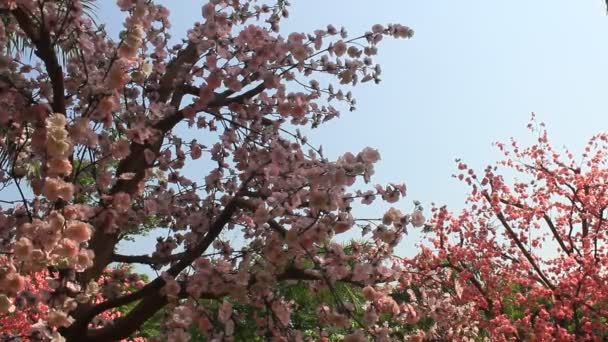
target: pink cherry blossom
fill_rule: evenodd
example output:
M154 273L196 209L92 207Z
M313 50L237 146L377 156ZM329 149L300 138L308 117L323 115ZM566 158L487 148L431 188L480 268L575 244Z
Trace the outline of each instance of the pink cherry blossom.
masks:
M11 146L7 168L0 171L1 188L20 196L21 200L0 207L0 244L2 248L0 275L1 332L16 333L25 340L38 336L55 341L111 341L137 337L143 324L163 311L162 338L185 342L196 325L205 340L235 339L246 307L251 307L256 333L278 340L304 340L309 332L294 331L293 314L298 308L278 290L284 283L300 282L311 294L340 282L356 287L373 286L373 296L366 290L366 324L348 332L347 340L375 339L383 342L390 334L381 317L402 317L400 305L390 298L392 285L403 283L393 252L410 223L397 208L363 226L352 202L398 202L405 194L405 186L392 184L369 187L381 154L371 147L332 160L302 133L336 118L357 105L350 88L363 81L378 80L382 70L373 61L384 36L411 38L412 31L403 25L379 25L350 39L346 30L328 26L304 32L282 32L281 21L290 15L288 2L264 3L248 0L203 2L198 23L192 23L183 37L173 37L168 9L151 1L117 1L123 22L118 35L87 16L85 3L20 0L1 5L0 40L5 46L0 65L4 77L0 121L11 129L0 129L0 146ZM319 308L319 329L327 325L350 329L358 321L353 304L337 301ZM136 239L149 230L163 231L150 251L120 251L124 239ZM160 275L145 282L126 268L107 270L110 265L142 263L160 271ZM344 249L331 239L340 234L360 233L367 240ZM23 54L7 45L15 36L31 54ZM471 292L463 285L462 300ZM259 316L263 308L270 319ZM214 301L216 312L206 304ZM131 308L121 316L118 309Z
M78 221L72 221L67 223L67 226L64 233L66 237L70 239L75 241L82 242L89 240L91 233L91 229L90 225L84 222Z

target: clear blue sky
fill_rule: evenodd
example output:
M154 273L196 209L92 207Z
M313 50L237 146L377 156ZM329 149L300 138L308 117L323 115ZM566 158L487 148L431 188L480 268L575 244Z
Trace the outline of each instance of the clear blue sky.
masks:
M506 140L512 136L528 141L530 136L525 128L532 111L547 123L554 143L579 149L590 135L608 128L608 23L603 0L514 0L506 1L468 0L383 0L369 1L347 0L294 0L290 18L282 26L284 34L292 31L311 32L330 23L347 27L352 34L363 32L376 23L400 23L411 27L417 32L412 40L386 40L380 47L379 61L383 68L383 82L379 85L365 85L354 90L359 104L356 113L343 113L343 117L310 134L311 141L323 145L330 156L371 146L381 149L382 159L376 170L375 182L406 182L409 194L403 209L411 209L410 200L417 199L425 203L447 204L454 209L462 207L467 187L450 177L455 169L454 158L459 157L480 169L500 156L490 143L497 140ZM200 0L161 1L170 8L175 38L181 38L194 21L200 20ZM114 34L121 29L121 17L111 9L113 1L101 1L99 16ZM128 247L130 252L152 242L154 238L145 238ZM361 209L361 215L381 215L380 208ZM410 254L414 251L409 244L401 248L402 253Z

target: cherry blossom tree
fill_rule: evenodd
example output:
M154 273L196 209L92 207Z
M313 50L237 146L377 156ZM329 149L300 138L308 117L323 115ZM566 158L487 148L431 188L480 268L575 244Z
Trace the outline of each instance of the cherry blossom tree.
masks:
M61 301L54 289L60 285L45 270L25 277L26 283L22 292L14 299L14 303L3 297L3 307L0 316L0 337L2 341L20 341L27 340L36 341L59 337L57 332L49 332L43 322L66 318L60 313L49 309L49 305L40 300L40 296L49 297L46 302ZM96 283L87 288L87 295L96 303L128 293L135 291L145 285L144 277L132 272L130 268L123 266L106 270ZM122 312L115 309L103 312L90 323L92 327L105 325L109 321L121 316ZM139 338L136 338L122 341L140 342L145 340Z
M163 312L163 332L170 341L186 341L191 327L210 340L231 339L242 314L238 304L252 306L257 335L264 339L301 340L306 336L291 323L292 304L275 290L281 283L297 281L306 284L308 290L328 289L332 294L340 282L364 289L365 313L357 316L351 303L331 295L332 304L318 306L318 325L344 327L347 341L362 341L368 336L387 340L391 332L377 322L382 313L400 314L402 308L388 295L404 267L392 260L393 249L409 224L422 225L421 213L405 214L392 208L373 229L355 218L352 206L356 200L368 205L377 199L393 203L406 194L403 184L352 189L357 179L369 184L380 154L371 147L330 160L303 135L299 128L316 127L339 116L340 109L354 109L355 100L348 89L359 83L380 81L381 68L372 61L383 37L411 38L413 31L399 24L377 25L361 35L349 39L346 30L330 26L307 33L279 34L280 21L289 15L287 2L267 3L242 0L212 0L202 4L200 22L194 24L182 42L170 43L169 9L147 0L117 0L126 17L120 37L111 37L85 14L82 1L7 0L0 2L0 90L0 120L2 203L0 214L0 236L6 261L0 267L0 303L7 314L27 289L27 278L43 273L53 285L30 301L48 308L35 328L56 341L113 341L135 336L142 325L157 313ZM162 273L140 288L116 287L113 295L92 291L113 263L152 265ZM123 238L151 226L166 232L151 255L118 255L116 249ZM331 238L360 226L370 241L352 244L348 253ZM126 307L130 309L119 317L99 318ZM191 177L187 170L199 170Z
M418 287L404 286L417 317L432 319L435 325L428 333L458 339L484 336L494 341L524 340L529 341L602 341L608 337L608 263L606 210L608 206L608 134L599 134L591 138L580 158L568 150L560 151L550 144L544 125L533 123L529 127L537 134L537 143L523 147L513 139L509 144L496 143L506 158L478 174L462 161L458 161L459 174L454 176L471 186L467 209L459 213L450 213L446 207L435 208L432 223L427 228L430 242L417 257L404 261L412 272L413 282Z

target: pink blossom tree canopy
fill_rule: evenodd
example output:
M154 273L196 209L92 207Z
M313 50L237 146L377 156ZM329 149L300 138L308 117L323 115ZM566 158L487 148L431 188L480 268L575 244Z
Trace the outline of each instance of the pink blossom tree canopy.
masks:
M307 33L278 34L281 19L288 16L287 2L270 3L242 0L211 0L192 10L201 10L201 17L179 44L170 43L169 9L146 0L118 0L118 7L127 15L120 37L110 37L102 25L94 23L83 9L86 1L0 0L0 167L1 194L0 237L4 260L0 266L0 315L10 315L16 305L44 306L44 315L28 315L37 338L74 341L114 341L136 336L139 328L156 313L163 311L163 330L170 341L185 341L192 326L211 340L231 339L240 314L234 304L243 303L256 309L255 323L260 336L280 340L303 340L304 335L289 322L293 306L273 289L288 281L306 282L312 292L319 287L332 288L341 281L365 289L366 311L362 318L353 313L352 304L337 300L331 306L319 306L319 325L346 327L348 341L363 341L367 336L388 340L390 331L377 320L382 313L398 315L404 311L389 295L396 279L400 279L403 266L392 259L393 249L409 224L420 225L425 221L418 211L406 215L392 208L368 237L371 243L354 243L348 253L330 239L336 235L360 226L352 210L353 202L396 201L406 193L403 185L372 186L358 190L351 188L358 179L369 183L380 154L371 147L330 160L301 133L298 127L315 127L338 117L340 108L354 108L355 101L348 89L356 84L379 80L381 69L372 60L383 37L410 38L414 32L401 24L375 25L358 37L348 38L346 30L330 26ZM163 271L160 276L138 287L116 286L112 295L95 291L106 269L114 263L147 264ZM151 255L118 255L115 248L126 236L140 233L146 226L166 231ZM27 280L42 273L51 284L32 292ZM219 310L211 312L202 302L216 300ZM107 314L128 305L133 307L123 315ZM22 303L25 290L32 299Z
M561 151L552 147L542 123L538 129L532 123L529 127L538 133L536 143L525 147L514 140L507 144L496 143L506 158L493 166L489 166L480 174L459 160L457 178L467 183L471 188L467 209L453 214L446 207L435 208L432 223L428 228L429 244L414 258L404 261L413 276L406 287L412 298L417 298L416 312L418 318L431 317L437 322L436 331L455 339L485 336L494 341L605 341L608 337L608 252L607 248L608 170L608 134L599 134L591 138L580 158L568 150Z

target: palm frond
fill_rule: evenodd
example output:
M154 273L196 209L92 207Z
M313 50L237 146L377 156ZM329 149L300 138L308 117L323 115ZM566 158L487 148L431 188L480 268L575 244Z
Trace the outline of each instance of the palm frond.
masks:
M95 12L99 9L99 5L95 2L98 0L81 0L81 2L83 9L83 13L96 25L97 25L96 18L97 20L97 16Z
M27 39L10 32L8 38L6 45L6 48L8 52L25 54L23 53L29 53L29 58L31 59L33 52L32 47L27 44ZM96 27L97 25L97 18L96 11L100 8L96 0L80 0L83 10L83 14L91 20ZM65 65L68 59L78 55L78 48L76 44L67 49L63 49L57 46L55 47L56 53L60 58L61 63ZM0 13L0 18L6 26L11 19L10 14L4 13ZM61 6L69 6L72 0L61 0L56 2Z

